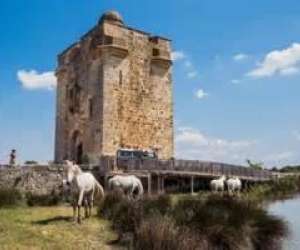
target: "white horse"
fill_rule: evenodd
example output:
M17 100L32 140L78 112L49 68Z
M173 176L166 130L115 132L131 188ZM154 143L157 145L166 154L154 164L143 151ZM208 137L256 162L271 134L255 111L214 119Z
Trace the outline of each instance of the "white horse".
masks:
M65 162L66 164L64 169L67 175L66 184L70 186L72 198L73 212L73 216L74 222L76 219L76 210L78 207L78 215L77 217L78 223L81 223L81 207L84 201L85 211L85 216L87 217L91 216L94 199L95 192L97 189L100 193L102 198L104 198L104 192L103 188L99 182L95 178L92 174L87 172L83 173L79 166L70 161L66 160Z
M134 197L134 193L137 189L138 193L137 196L140 197L143 195L144 191L143 186L140 180L140 179L133 175L125 176L119 175L115 175L115 176L110 179L109 178L108 185L109 190L112 190L121 189L124 193L130 195L128 196L132 198Z
M234 193L235 191L240 192L242 188L242 184L240 179L236 177L232 177L234 178L229 178L226 182L229 194L230 193Z
M226 176L222 175L224 176L221 176L220 178L212 180L210 183L210 187L212 191L224 191L225 184L224 183L226 179Z

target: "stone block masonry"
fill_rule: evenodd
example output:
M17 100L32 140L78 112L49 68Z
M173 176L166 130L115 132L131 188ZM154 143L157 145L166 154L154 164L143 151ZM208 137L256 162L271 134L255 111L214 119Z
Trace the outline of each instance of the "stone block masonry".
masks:
M13 188L17 189L23 193L30 193L38 195L49 195L53 192L60 192L59 187L62 183L63 175L62 170L56 167L46 166L37 166L9 167L0 169L0 188Z
M103 156L115 156L117 150L121 148L152 149L157 151L159 159L169 159L173 157L173 113L171 59L171 45L170 40L131 28L126 26L118 12L107 12L101 18L98 24L78 41L59 55L58 60L57 77L58 81L57 96L55 161L60 162L64 159L70 159L80 163L87 161L91 163L98 163L98 159Z

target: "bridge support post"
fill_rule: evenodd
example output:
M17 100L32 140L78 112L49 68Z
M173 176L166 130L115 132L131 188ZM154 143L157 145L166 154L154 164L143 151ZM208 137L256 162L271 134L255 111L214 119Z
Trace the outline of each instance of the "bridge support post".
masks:
M194 193L194 176L192 176L190 180L190 184L191 190L190 189L192 196Z
M161 179L159 175L157 175L157 193L160 194L161 192Z
M161 193L164 194L165 192L165 180L163 176L161 176Z
M152 182L151 178L151 174L148 174L148 195L151 195Z

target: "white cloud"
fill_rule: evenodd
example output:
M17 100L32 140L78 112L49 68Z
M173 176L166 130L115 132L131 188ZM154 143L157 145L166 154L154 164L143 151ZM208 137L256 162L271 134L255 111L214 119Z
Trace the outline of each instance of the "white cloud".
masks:
M282 75L289 75L298 73L300 69L300 43L294 43L289 47L285 49L281 50L275 50L270 52L264 57L263 61L258 64L257 68L247 73L247 76L254 78L270 77L277 74Z
M282 75L291 75L298 74L300 69L295 67L288 67L290 68L282 69L280 73Z
M196 76L197 78L198 72L196 71L191 71L187 73L187 77L190 79L194 79Z
M248 59L249 56L246 54L241 53L237 54L233 56L233 60L237 62L243 61L247 59Z
M210 137L203 133L195 129L188 127L180 127L177 131L175 136L176 150L176 157L186 159L193 159L215 161L233 163L241 164L245 162L245 159L249 158L249 155L247 153L256 143L255 141L241 140L228 140L221 138Z
M207 94L203 89L198 89L195 94L198 99L202 99L208 96L208 92Z
M56 86L57 82L56 77L53 71L38 73L37 71L33 70L25 71L27 70L19 70L17 73L18 80L19 80L24 88L31 90L42 89L53 90Z
M298 131L293 131L294 138L299 141L300 141L300 132Z
M186 59L188 60L185 60L184 64L186 68L193 68L193 65L190 60Z
M178 61L183 59L187 57L186 56L184 52L182 51L174 51L171 53L171 57L173 61Z
M171 57L173 61L182 61L185 68L186 73L186 77L190 79L193 79L197 77L198 76L198 72L195 67L194 65L189 58L185 53L186 52L180 51L174 51L171 53Z
M232 82L230 83L235 84L239 84L241 81L242 80L234 79L230 81Z

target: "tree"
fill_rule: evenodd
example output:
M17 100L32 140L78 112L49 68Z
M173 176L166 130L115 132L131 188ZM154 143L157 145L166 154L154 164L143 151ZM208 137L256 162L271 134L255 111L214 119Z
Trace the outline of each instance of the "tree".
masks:
M249 167L253 169L260 170L261 170L265 167L262 165L264 165L261 161L260 163L256 162L258 163L253 162L249 159L246 160L246 161Z

